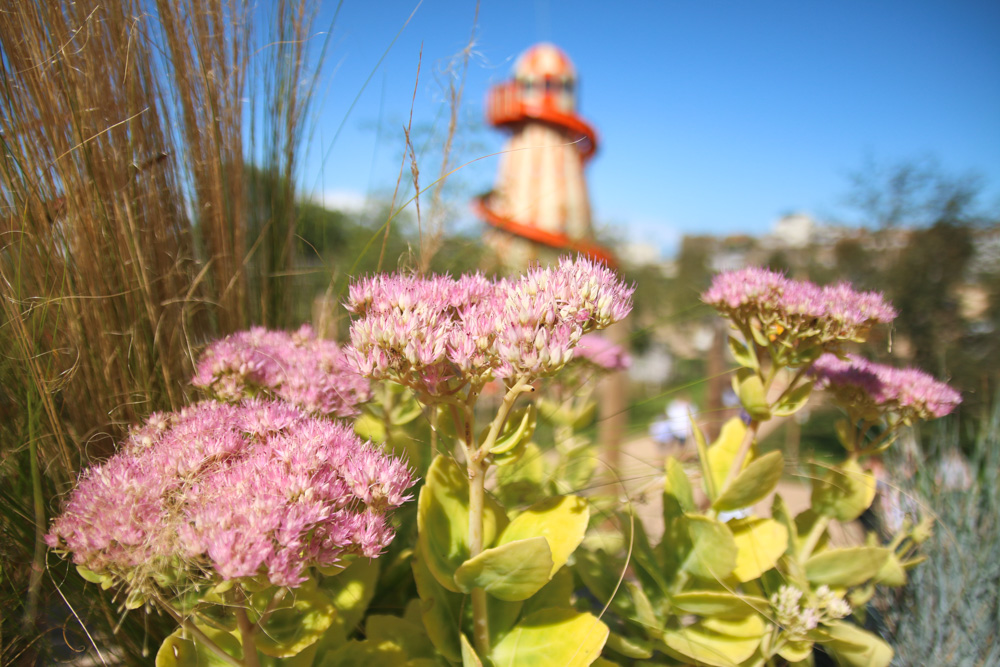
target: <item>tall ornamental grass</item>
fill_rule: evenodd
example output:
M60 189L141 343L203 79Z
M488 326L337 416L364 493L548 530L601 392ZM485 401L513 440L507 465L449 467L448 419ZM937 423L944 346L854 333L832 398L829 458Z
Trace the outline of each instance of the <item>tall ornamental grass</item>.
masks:
M312 88L298 85L308 74L313 7L304 2L280 2L263 9L242 0L200 0L100 3L90 0L30 0L7 5L0 13L0 342L0 461L3 642L0 662L44 660L88 646L87 632L118 646L121 659L144 665L149 643L161 640L156 618L122 617L109 593L82 592L78 578L48 567L42 536L63 495L88 461L107 457L127 427L156 410L174 410L187 403L194 350L210 338L274 316L273 304L291 260L284 243L277 257L265 256L259 249L294 234L292 175ZM276 201L260 219L247 217L247 151L259 161ZM245 145L266 134L265 150ZM251 72L268 86L247 86Z

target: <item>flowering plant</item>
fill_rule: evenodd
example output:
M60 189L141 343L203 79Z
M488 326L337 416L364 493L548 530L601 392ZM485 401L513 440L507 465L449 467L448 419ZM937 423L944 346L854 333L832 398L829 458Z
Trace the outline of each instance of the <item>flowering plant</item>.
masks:
M846 344L864 341L873 326L890 322L896 313L878 292L856 292L845 283L823 288L764 269L751 268L718 275L702 299L729 319L735 332L728 347L738 366L732 382L745 414L726 423L711 444L692 421L698 454L696 470L687 469L673 457L666 458L663 501L664 532L659 544L652 543L640 521L623 516L635 578L625 582L629 595L615 597L608 562L624 568L624 553L606 547L577 553L577 572L597 597L607 599L622 623L608 641L608 655L621 664L767 665L809 662L817 646L843 665L888 666L894 652L884 641L846 620L872 596L876 584L903 585L907 571L919 562L913 552L927 534L927 526L909 523L884 547L873 534L863 546L835 547L829 534L830 523L853 521L873 503L876 479L864 469L863 459L886 448L903 425L949 413L961 400L955 391L919 371L890 369L846 354ZM776 489L786 467L782 451L759 452L756 434L762 422L794 414L805 406L817 385L848 414L837 430L847 457L834 465L826 465L813 484L809 508L794 516ZM759 506L773 497L769 514Z
M319 339L309 325L304 325L293 334L256 327L229 336L209 345L200 357L192 383L220 400L234 401L263 395L281 399L316 414L340 417L352 417L358 414L358 405L370 399L369 385L335 342Z
M51 548L71 556L83 576L104 586L122 585L128 609L151 603L175 617L182 627L161 648L156 664L170 664L170 654L212 655L235 663L233 646L250 658L249 645L271 656L294 656L316 642L333 620L333 604L316 584L318 575L342 569L353 555L376 557L393 538L387 514L407 500L413 480L405 464L357 438L346 425L315 418L289 403L252 399L236 404L201 402L173 414L154 413L143 426L134 429L113 458L86 471L46 538ZM312 615L312 625L280 637L281 601L293 590L296 613ZM221 619L232 618L237 633L215 633Z

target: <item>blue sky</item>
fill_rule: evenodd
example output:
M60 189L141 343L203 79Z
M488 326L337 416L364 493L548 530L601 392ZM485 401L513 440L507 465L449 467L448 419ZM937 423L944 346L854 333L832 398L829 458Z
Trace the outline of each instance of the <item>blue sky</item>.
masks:
M842 205L850 174L870 158L882 164L934 156L950 174L978 173L986 186L983 205L1000 209L1000 4L994 0L937 2L921 0L760 1L562 2L554 0L483 2L475 23L473 2L344 2L335 25L314 110L315 129L301 170L307 191L347 196L392 194L403 148L402 131L412 104L424 183L437 171L436 152L447 118L439 71L466 44L475 26L477 43L468 71L457 155L463 161L502 150L504 135L483 124L483 99L490 85L508 78L515 56L537 41L552 41L567 52L580 74L580 113L598 129L602 144L587 173L596 224L613 226L620 237L653 242L669 253L683 233L762 233L783 213L805 210L823 219L852 220L853 212ZM460 202L492 186L498 158L487 156L454 175L450 194ZM326 3L315 24L317 32L328 28L336 3ZM463 204L456 224L475 223ZM414 100L414 84L421 45L424 53Z

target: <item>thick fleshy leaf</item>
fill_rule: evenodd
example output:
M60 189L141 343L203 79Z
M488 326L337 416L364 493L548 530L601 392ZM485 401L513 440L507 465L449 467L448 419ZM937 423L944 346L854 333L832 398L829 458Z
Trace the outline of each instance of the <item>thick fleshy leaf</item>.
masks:
M754 614L730 623L722 623L718 619L701 621L677 631L668 631L663 634L663 641L672 656L684 662L692 661L717 667L735 667L751 657L760 645L764 630L764 625L760 617Z
M653 654L651 641L645 639L634 637L626 637L611 631L608 637L606 644L606 648L626 657L640 660L651 658Z
M454 581L454 573L469 557L468 529L469 523L469 484L467 475L455 461L443 455L437 455L428 470L425 483L419 494L418 505L418 523L419 541L426 559L426 566L442 586L454 592L460 592ZM483 545L491 545L496 536L506 525L506 517L500 507L487 495L484 505L483 520Z
M319 588L330 600L336 609L333 623L319 642L321 653L341 645L360 623L374 594L381 570L380 559L356 559L348 567L337 575L321 578Z
M685 512L690 512L696 510L691 483L681 464L673 457L667 456L664 466L665 470L664 493L673 496Z
M162 642L155 658L155 667L228 667L229 663L218 656L203 643L195 640L192 634L179 627ZM241 661L243 657L242 647L237 633L221 631L211 627L198 625L199 629L215 644L233 658Z
M797 412L806 405L811 394L814 384L811 382L805 382L789 392L783 395L777 402L772 411L772 416L789 416Z
M895 553L891 553L878 573L875 578L875 582L888 586L899 587L904 586L907 581L906 570L898 557Z
M494 444L489 451L496 455L508 453L529 441L534 433L537 419L537 410L532 403L526 407L513 411L509 416Z
M837 621L824 625L821 629L827 637L827 641L823 641L824 648L833 655L838 664L844 667L888 667L892 660L894 653L892 648L877 636L850 623L842 621Z
M849 459L837 467L828 469L824 475L813 483L811 506L817 513L834 518L840 521L852 521L861 515L873 502L876 490L876 481L872 475L862 470L856 459Z
M889 549L878 547L855 547L840 549L828 549L810 557L806 563L806 574L811 583L818 585L826 584L832 587L843 588L860 585L875 577L880 571L891 553Z
M463 633L460 637L462 656L462 663L463 667L483 667L482 663L466 636Z
M788 547L788 530L775 519L755 518L733 522L730 526L738 549L737 560L733 575L739 582L746 582L757 578L763 573L774 567Z
M408 667L408 658L401 647L390 641L385 641L363 640L365 641L350 641L336 650L325 655L318 661L317 667L368 667L375 665L382 667Z
M747 430L746 426L740 418L736 417L725 422L718 437L707 450L708 463L717 495L719 493L733 463Z
M290 606L274 610L266 620L260 632L256 633L255 638L257 649L261 652L272 657L287 658L297 654L318 641L333 622L336 611L329 598L318 590L305 588L298 588L287 594L292 598Z
M683 612L700 616L737 617L745 616L756 611L766 610L769 605L768 601L762 597L735 594L723 591L687 591L673 596L670 601L673 607Z
M776 494L772 500L771 516L783 526L784 526L789 536L789 551L794 552L795 550L798 534L794 518L791 515L786 504L780 495Z
M555 608L538 611L523 618L507 636L495 646L490 657L495 667L583 667L589 665L599 656L608 636L609 630L605 624L589 613L582 613L572 609Z
M365 625L365 635L367 639L377 643L390 642L398 646L408 658L432 658L436 656L436 652L419 617L414 622L406 618L387 615L372 615L367 618Z
M687 515L685 518L692 547L681 563L681 569L701 578L720 580L728 576L735 566L738 550L731 531L725 524L711 518L695 515Z
M455 582L462 592L469 593L475 588L482 588L491 595L501 600L514 602L524 600L538 591L549 581L553 564L551 552L546 538L540 536L506 543L486 550L465 562L455 573Z
M773 451L753 461L743 469L732 482L713 503L713 508L719 511L730 511L749 507L762 500L770 494L777 485L784 470L784 460L781 451Z
M813 654L814 641L793 641L785 644L779 649L778 654L790 663L796 663L801 662L807 659Z
M541 609L557 607L567 608L571 606L574 587L573 571L568 568L559 569L545 586L529 599L524 602L523 612L525 616ZM491 633L493 630L493 619L491 615ZM607 560L604 565L607 566Z
M562 496L549 498L530 507L519 515L505 528L497 541L498 546L535 537L542 537L546 538L551 554L552 563L549 578L565 564L571 554L583 539L589 519L589 505L585 499L575 496Z
M421 616L429 638L440 653L450 662L461 662L460 636L462 632L461 627L461 617L465 596L445 589L427 568L422 547L418 547L412 558L412 568L422 610Z
M728 340L730 351L736 363L743 367L755 370L759 369L759 363L753 346L747 344L731 335Z
M656 613L651 602L641 587L636 582L626 581L625 586L635 611L634 620L648 632L660 632L663 628L663 622Z
M771 415L770 409L767 401L765 387L760 377L750 369L742 368L737 371L736 379L737 385L737 394L743 407L753 420L762 421L770 419Z

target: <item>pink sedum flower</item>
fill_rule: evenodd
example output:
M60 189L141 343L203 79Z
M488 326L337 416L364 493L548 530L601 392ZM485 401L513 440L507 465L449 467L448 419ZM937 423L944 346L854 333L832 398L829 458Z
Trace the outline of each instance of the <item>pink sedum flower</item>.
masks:
M361 441L347 425L313 417L298 408L282 402L254 399L236 405L206 401L172 414L153 414L144 426L134 429L114 458L86 470L45 539L51 548L71 553L74 562L95 572L114 576L141 590L182 575L193 579L224 580L264 575L275 585L296 586L306 579L309 567L332 565L350 553L376 557L394 537L385 514L408 500L413 477L404 463Z
M763 268L752 267L717 274L710 287L701 298L733 321L735 326L747 336L764 342L769 341L787 349L802 351L833 348L846 341L863 341L873 325L891 322L897 313L879 292L858 292L845 282L821 288L810 282L792 280L779 273ZM807 355L802 361L810 361L816 357Z
M825 354L816 361L810 371L819 385L831 392L847 405L859 408L863 411L880 413L889 412L897 413L903 421L909 422L918 419L933 419L950 414L961 402L960 394L948 385L915 368L899 369L875 363L854 355L842 359L832 354Z
M356 317L351 328L352 354L362 374L377 380L390 379L411 387L427 397L451 395L469 383L481 385L494 378L528 381L555 373L573 358L576 346L586 332L604 328L624 318L630 310L634 288L624 285L609 268L585 259L561 259L555 267L533 267L521 278L493 281L478 274L463 276L457 280L446 276L423 277L381 274L352 283L346 306Z
M588 362L594 366L606 371L612 371L625 370L631 366L631 358L624 348L597 334L586 334L581 339L577 347L577 358Z
M335 342L319 339L309 325L304 325L296 332L271 331L258 327L231 335L208 346L198 362L193 384L211 392L221 400L236 401L260 395L269 395L295 404L312 413L348 418L358 414L357 405L370 399L370 386Z

